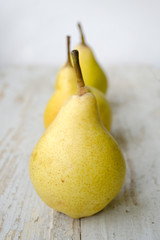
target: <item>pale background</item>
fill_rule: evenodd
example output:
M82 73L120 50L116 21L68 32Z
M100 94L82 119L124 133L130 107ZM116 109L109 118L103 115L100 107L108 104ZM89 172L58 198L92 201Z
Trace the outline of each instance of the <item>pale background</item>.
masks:
M160 66L160 1L158 0L107 0L90 1L60 0L6 0L4 1L0 0L0 66L13 65L53 65L58 66L65 62L66 56L66 47L65 36L69 33L72 37L72 49L78 43L79 35L76 25L77 21L81 21L86 37L87 41L93 48L99 61L103 64L113 65L116 64L141 64L152 65L158 67Z

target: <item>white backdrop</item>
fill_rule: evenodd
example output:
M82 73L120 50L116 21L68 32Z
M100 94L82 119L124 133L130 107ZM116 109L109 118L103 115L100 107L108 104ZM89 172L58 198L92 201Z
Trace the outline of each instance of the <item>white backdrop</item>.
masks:
M160 66L160 0L154 0L90 0L81 1L71 0L0 0L0 66L4 66L9 64L19 64L23 65L30 64L47 64L59 66L66 60L66 43L65 36L69 33L72 37L72 49L78 43L79 35L76 25L77 21L81 21L86 37L87 41L93 48L99 61L103 64L147 64L156 66Z

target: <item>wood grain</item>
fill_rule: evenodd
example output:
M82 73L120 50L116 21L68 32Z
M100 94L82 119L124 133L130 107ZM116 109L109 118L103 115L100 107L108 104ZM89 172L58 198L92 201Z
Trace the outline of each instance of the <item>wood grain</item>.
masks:
M160 70L145 66L134 66L112 67L108 68L108 73L110 85L109 91L107 95L113 110L113 124L112 133L122 149L126 160L127 168L127 173L125 183L121 191L118 195L105 209L94 216L75 220L53 210L46 206L39 198L35 192L30 182L28 170L29 159L34 146L44 131L43 122L43 112L46 104L53 91L53 83L56 75L57 69L49 67L13 67L4 69L0 73L0 155L0 240L94 240L160 240L160 234L159 226L160 222L160 163L159 159L160 153Z

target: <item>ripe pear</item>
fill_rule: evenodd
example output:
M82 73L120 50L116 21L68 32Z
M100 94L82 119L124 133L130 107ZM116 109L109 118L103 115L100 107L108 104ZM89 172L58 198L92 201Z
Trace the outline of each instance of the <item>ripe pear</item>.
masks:
M54 120L60 109L63 105L72 95L76 94L77 89L76 78L76 74L74 69L71 64L70 57L70 38L68 35L67 40L67 47L68 57L67 62L60 70L57 77L56 81L56 85L55 87L56 89L52 96L48 102L44 113L44 123L46 129L52 122ZM110 106L103 93L97 89L92 87L88 87L88 88L95 96L97 100L98 108L100 113L100 117L105 127L110 131L111 127L112 118L112 114Z
M86 85L95 87L104 93L106 93L107 87L108 86L107 82L107 78L105 74L96 60L94 55L90 47L86 44L80 23L78 25L81 35L81 43L76 46L75 49L77 49L79 52L80 64L82 72L83 77Z
M55 91L54 93L48 102L44 113L44 125L46 129L51 123L54 119L59 111L61 107L70 97L71 96L76 93L76 81L75 72L72 66L70 59L70 38L71 37L67 36L67 61L64 66L61 67L57 75L56 83L55 87Z
M62 107L57 116L50 126L45 132L35 147L31 156L29 168L31 181L40 198L50 207L71 217L76 218L86 217L95 214L104 208L118 193L123 185L125 174L125 162L119 146L103 125L99 117L96 99L92 93L85 87L80 71L76 71L77 73L78 95L73 95ZM72 53L75 68L80 68L77 63L78 53L75 49Z

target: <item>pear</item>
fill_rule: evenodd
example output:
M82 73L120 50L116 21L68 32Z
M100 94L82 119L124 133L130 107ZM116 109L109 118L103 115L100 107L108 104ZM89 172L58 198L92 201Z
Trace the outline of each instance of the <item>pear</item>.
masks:
M55 88L56 89L54 93L50 99L49 100L45 109L44 116L44 125L46 129L51 123L54 119L59 111L61 107L70 97L71 96L76 93L76 79L75 72L72 66L70 59L70 36L67 36L67 61L64 66L61 67L57 75L56 83Z
M100 211L117 195L123 185L125 174L125 161L118 145L108 131L104 128L99 116L96 99L92 93L85 87L78 63L78 53L75 49L72 53L75 68L78 69L77 74L78 95L73 95L62 107L57 116L50 126L45 132L35 147L32 153L29 166L30 176L33 185L39 196L48 206L73 218L78 218L90 216Z
M44 113L44 124L45 128L47 128L55 118L60 109L63 105L72 95L76 94L77 89L76 82L76 74L74 69L71 64L70 57L70 38L71 37L67 36L67 54L68 52L67 59L67 63L59 70L57 78L55 87L56 89L52 96L48 102ZM110 106L103 93L97 89L92 87L88 87L88 88L95 96L97 100L98 108L100 113L100 117L105 127L110 131L111 127L112 118L112 114Z
M78 25L80 31L81 37L81 43L76 46L75 49L77 49L79 52L80 64L84 80L86 85L95 87L104 93L106 93L107 87L107 78L103 71L96 60L94 55L90 47L86 44L80 23Z

